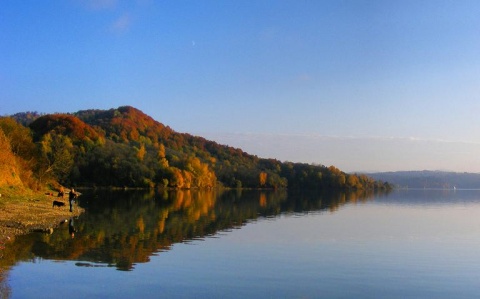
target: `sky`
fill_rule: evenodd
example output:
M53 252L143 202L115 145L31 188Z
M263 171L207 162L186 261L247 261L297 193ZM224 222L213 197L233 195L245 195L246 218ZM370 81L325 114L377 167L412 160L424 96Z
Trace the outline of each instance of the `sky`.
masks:
M377 1L373 0L227 0L223 1L85 0L1 0L0 5L0 116L29 111L45 113L72 112L88 109L108 109L126 105L135 107L178 132L188 133L233 146L260 157L337 167L348 172L415 170L439 170L480 173L480 1L454 0Z

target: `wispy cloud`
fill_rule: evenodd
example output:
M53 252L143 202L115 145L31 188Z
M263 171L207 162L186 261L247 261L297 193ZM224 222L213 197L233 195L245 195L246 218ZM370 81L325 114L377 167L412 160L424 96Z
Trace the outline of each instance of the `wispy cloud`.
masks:
M353 141L357 140L378 141L386 141L419 142L437 143L460 144L480 145L480 141L468 140L453 140L437 138L425 138L413 136L385 136L367 135L363 136L333 135L325 135L312 133L298 134L264 133L247 132L243 133L228 133L218 134L221 136L233 136L235 138L241 137L246 138L248 137L253 138L290 139L295 139L299 138L303 139L320 140L334 140Z
M137 16L138 11L147 9L152 4L152 0L140 0L132 1L132 4L127 6L122 3L118 0L75 0L84 9L88 10L96 14L101 14L108 20L103 29L110 33L119 34L123 33L129 30L136 19L131 15ZM110 18L114 17L114 19Z
M226 132L222 133L216 133L220 136L232 136L232 135L236 137L241 136L248 137L246 136L263 138L267 137L276 138L287 138L291 137L296 138L328 139L334 139L353 140L358 139L381 140L399 140L422 141L451 142L467 142L465 141L458 141L442 139L429 138L425 138L410 136L388 136L366 135L329 135L313 133L269 133L247 132Z
M266 158L274 158L285 161L313 163L327 165L334 165L345 171L378 171L440 169L445 169L457 171L463 171L478 172L480 168L480 159L478 155L480 148L480 143L473 140L450 140L430 138L385 136L343 136L312 134L273 134L251 133L202 133L198 134L221 143L240 148L251 154Z
M122 33L128 30L130 27L132 23L132 19L130 15L128 14L124 14L116 19L110 26L110 31L116 33Z

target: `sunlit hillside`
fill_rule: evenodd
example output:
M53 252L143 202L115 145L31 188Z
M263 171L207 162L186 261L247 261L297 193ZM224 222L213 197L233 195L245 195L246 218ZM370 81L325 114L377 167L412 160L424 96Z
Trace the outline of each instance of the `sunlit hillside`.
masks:
M23 154L25 159L30 157L37 162L31 167L40 182L51 180L57 181L64 185L81 186L104 186L181 189L226 187L231 188L252 188L333 189L367 189L388 188L388 184L376 181L366 175L348 174L332 166L314 165L290 162L284 162L271 158L261 158L238 149L185 133L179 133L152 118L136 108L126 106L115 109L103 110L85 110L70 114L55 114L39 115L30 122L27 129L20 124L15 124L29 133L23 133L31 138L28 143L35 144L35 148ZM18 112L14 117L19 120L31 119ZM3 122L7 122L8 118L4 118Z
M0 185L22 185L19 175L19 173L16 161L15 156L12 151L9 141L1 129L0 132L0 166L1 164L0 171Z

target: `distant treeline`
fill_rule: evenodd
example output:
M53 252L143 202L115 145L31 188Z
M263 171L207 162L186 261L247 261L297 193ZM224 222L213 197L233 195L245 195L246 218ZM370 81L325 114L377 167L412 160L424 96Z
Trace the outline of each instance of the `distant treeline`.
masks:
M200 137L177 132L132 107L124 106L116 109L104 110L85 110L70 114L50 114L42 115L34 112L20 113L0 119L0 134L5 142L1 143L2 151L10 153L15 162L11 170L0 177L0 183L5 183L12 173L25 185L31 187L40 186L53 181L69 186L101 186L180 189L225 187L234 188L250 188L337 189L389 189L390 185L365 175L348 174L332 166L314 165L301 163L283 162L273 159L265 159L245 153L240 149L218 144Z
M373 173L369 175L379 180L385 180L399 188L417 188L450 189L456 188L459 189L480 189L480 173L462 173L456 172L434 171L405 171L391 172Z

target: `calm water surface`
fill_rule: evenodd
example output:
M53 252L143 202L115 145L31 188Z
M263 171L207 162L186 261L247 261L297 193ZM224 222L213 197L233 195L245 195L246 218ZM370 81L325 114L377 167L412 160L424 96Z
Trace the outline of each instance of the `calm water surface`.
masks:
M15 298L322 298L475 298L480 296L480 190L410 190L393 192L387 195L343 194L288 194L284 192L227 192L220 194L209 192L180 192L165 194L131 192L99 193L86 192L79 201L88 211L73 222L76 230L74 238L70 236L67 223L51 235L35 234L21 237L3 251L1 262L6 271L0 279L0 297Z

